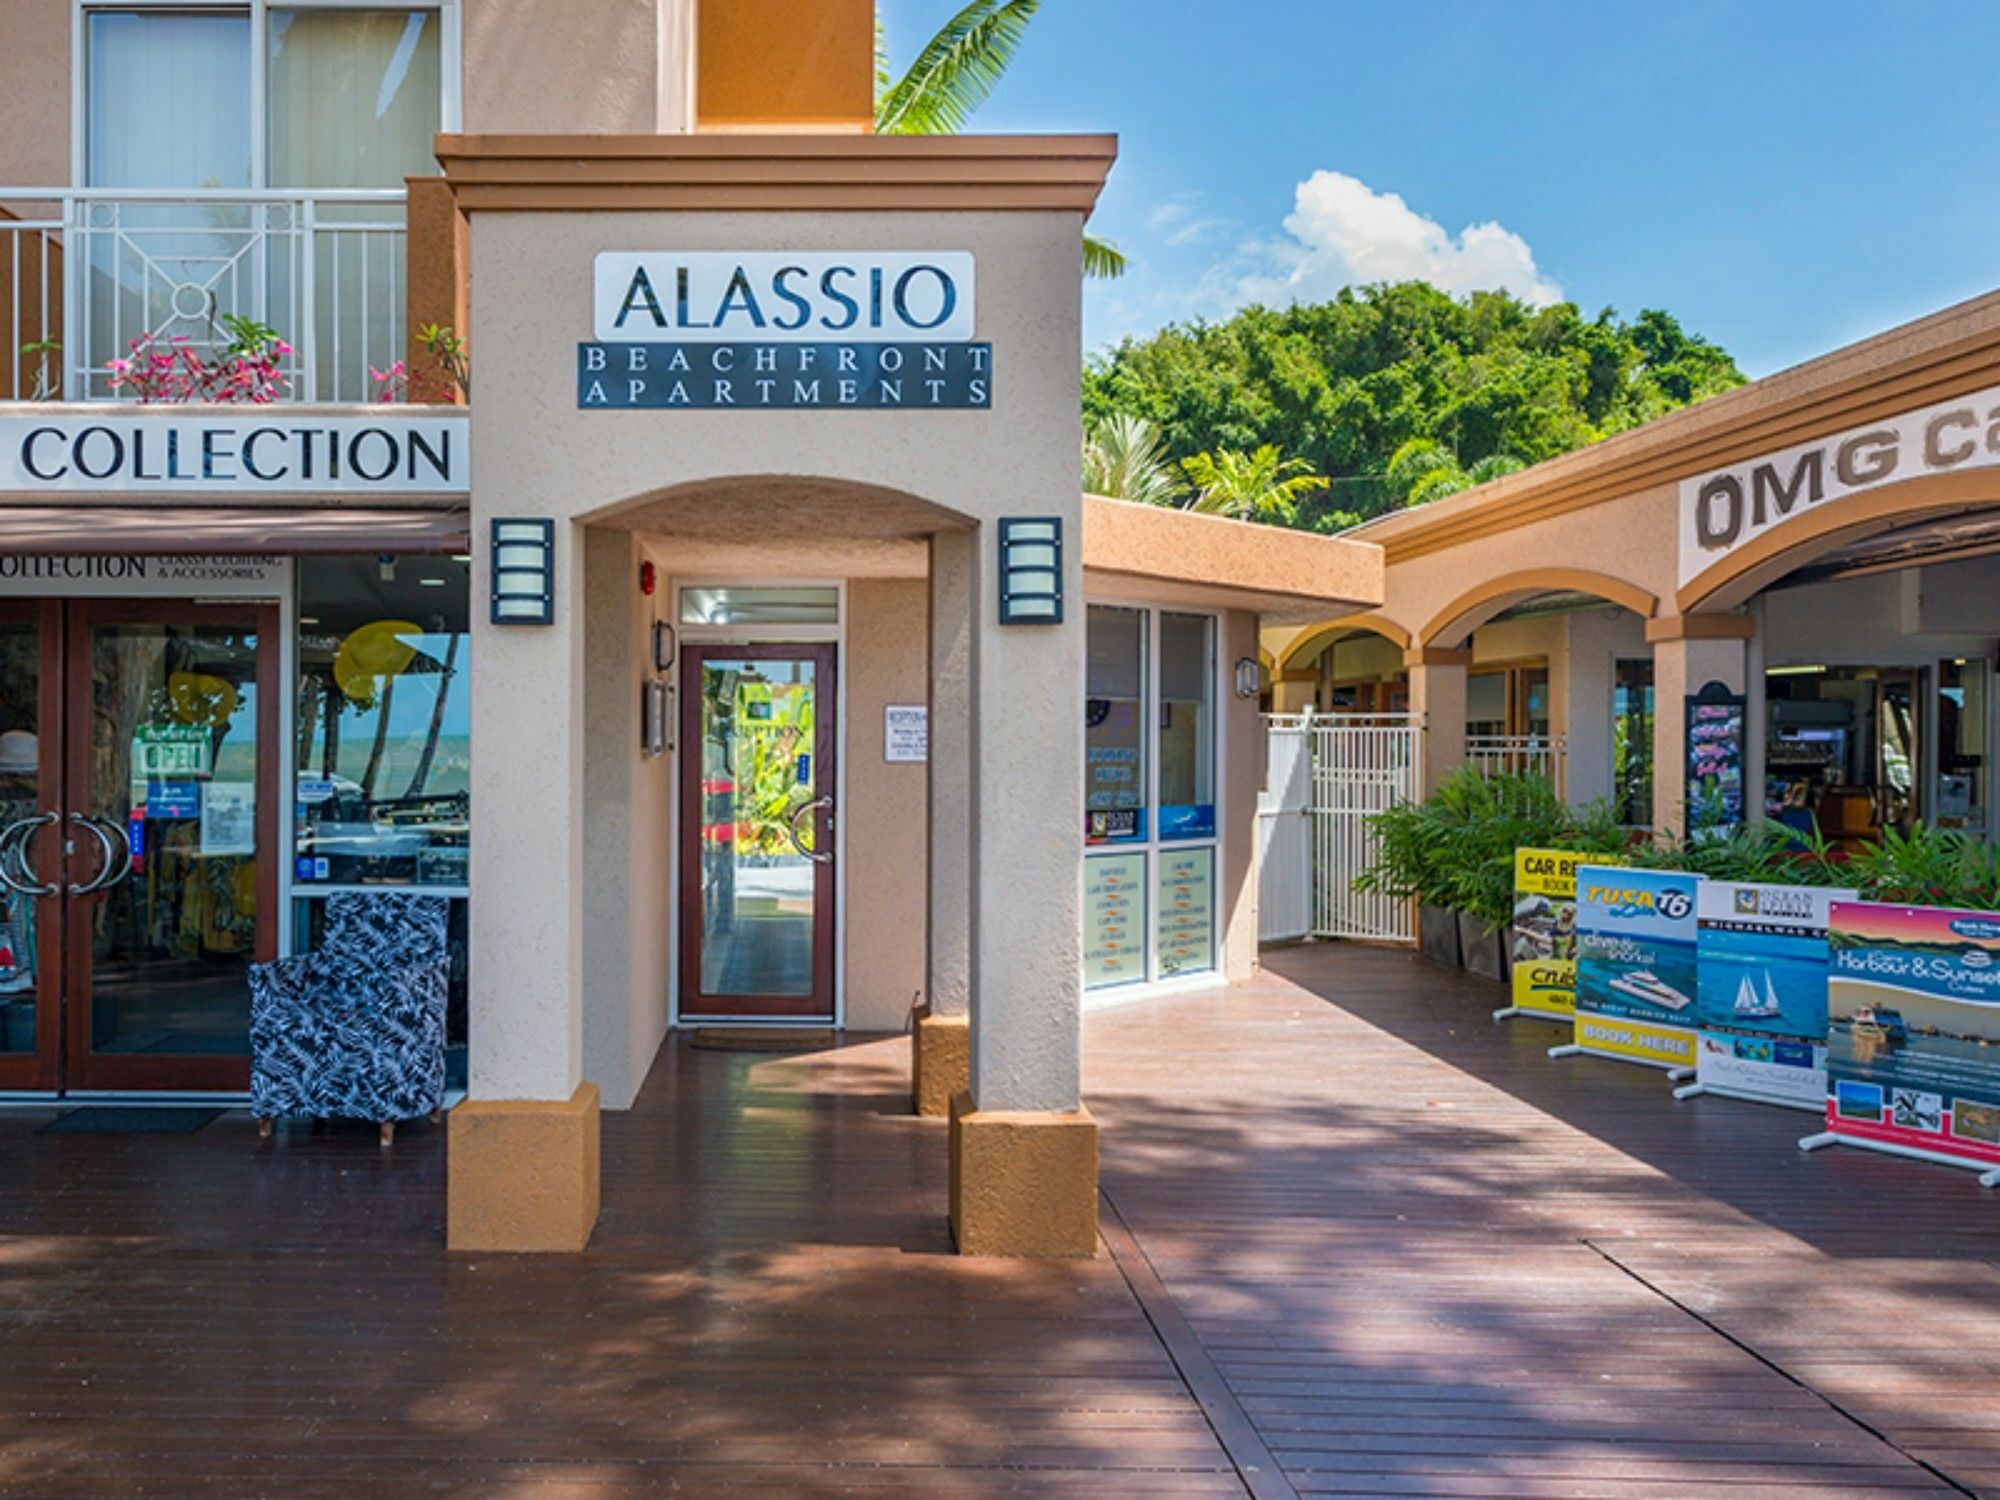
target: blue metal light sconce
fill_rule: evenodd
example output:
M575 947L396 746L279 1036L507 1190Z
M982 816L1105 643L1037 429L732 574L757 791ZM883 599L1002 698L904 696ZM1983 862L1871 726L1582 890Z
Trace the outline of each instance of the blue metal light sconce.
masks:
M550 625L553 620L553 521L548 519L495 519L491 523L491 622L497 625Z
M1061 519L1056 517L1004 518L1000 521L1000 624L1055 624L1063 621Z

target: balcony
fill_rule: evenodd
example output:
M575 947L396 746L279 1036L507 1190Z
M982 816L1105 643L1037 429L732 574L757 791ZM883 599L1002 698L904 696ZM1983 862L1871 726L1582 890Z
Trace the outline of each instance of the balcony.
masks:
M400 189L220 191L0 189L0 349L0 401L118 399L108 366L137 340L185 338L200 352L216 351L229 340L220 319L231 314L270 326L293 348L285 363L288 400L343 404L379 399L371 373L405 357L414 304L407 253L411 195ZM450 307L424 303L425 320L454 322Z

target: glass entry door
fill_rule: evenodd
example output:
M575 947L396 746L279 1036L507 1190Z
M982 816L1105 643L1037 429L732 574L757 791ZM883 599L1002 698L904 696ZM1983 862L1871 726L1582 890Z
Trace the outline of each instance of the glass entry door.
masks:
M41 604L0 618L0 798L9 817L0 827L0 995L10 982L34 995L33 1020L18 1015L18 994L7 994L0 1034L0 1087L162 1091L243 1090L249 1078L247 965L276 953L276 796L277 610L271 606L79 600Z
M776 1017L834 1019L835 648L831 645L699 646L684 648L681 667L680 774L681 778L680 1015L684 1018Z

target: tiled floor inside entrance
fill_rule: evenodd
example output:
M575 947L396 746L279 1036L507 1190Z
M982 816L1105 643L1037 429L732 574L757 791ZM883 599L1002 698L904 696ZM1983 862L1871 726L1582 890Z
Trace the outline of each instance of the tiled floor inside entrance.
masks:
M0 1114L0 1493L11 1495L1050 1495L1741 1496L2000 1494L2000 1202L1963 1173L1841 1151L1803 1158L1791 1146L1808 1117L1723 1100L1673 1105L1660 1074L1603 1061L1547 1062L1548 1026L1490 1024L1491 988L1398 953L1329 947L1275 951L1257 984L1107 1011L1086 1020L1088 1095L1102 1122L1113 1257L1066 1265L975 1264L945 1253L943 1128L905 1113L907 1042L894 1038L799 1056L671 1048L635 1112L605 1118L605 1213L591 1251L579 1258L447 1257L442 1251L442 1132L414 1125L383 1153L371 1128L292 1129L267 1146L234 1114L190 1136L35 1135L46 1114Z

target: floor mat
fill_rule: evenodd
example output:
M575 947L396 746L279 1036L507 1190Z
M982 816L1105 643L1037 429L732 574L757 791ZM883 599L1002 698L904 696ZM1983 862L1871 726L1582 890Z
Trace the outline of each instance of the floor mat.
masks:
M750 1027L700 1027L691 1032L689 1044L697 1049L740 1052L768 1052L785 1053L823 1050L836 1044L837 1034L826 1029Z
M192 1134L223 1114L223 1109L197 1106L156 1106L134 1107L87 1106L71 1110L40 1127L37 1133L168 1134Z

